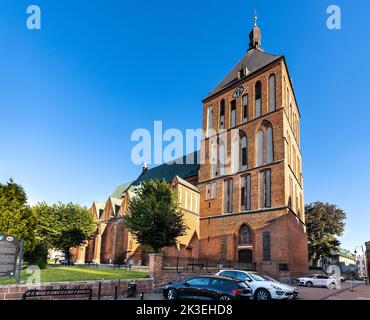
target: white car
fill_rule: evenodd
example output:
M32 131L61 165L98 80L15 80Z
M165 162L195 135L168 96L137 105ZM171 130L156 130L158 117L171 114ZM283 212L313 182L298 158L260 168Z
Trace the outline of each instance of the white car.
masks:
M223 270L219 272L218 271L217 275L224 276L236 279L245 281L252 290L253 296L255 300L288 299L293 299L295 296L295 289L291 287L276 281L272 281L265 277L254 272L250 272L238 270Z
M298 281L301 286L312 287L317 287L336 288L337 286L337 280L331 276L314 274L316 275L311 275L303 277L297 278Z

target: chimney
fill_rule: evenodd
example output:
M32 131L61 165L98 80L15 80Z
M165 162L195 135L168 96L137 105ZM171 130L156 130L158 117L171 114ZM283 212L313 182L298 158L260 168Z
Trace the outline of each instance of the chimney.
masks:
M142 169L142 174L146 173L148 171L148 167L146 162L145 162Z

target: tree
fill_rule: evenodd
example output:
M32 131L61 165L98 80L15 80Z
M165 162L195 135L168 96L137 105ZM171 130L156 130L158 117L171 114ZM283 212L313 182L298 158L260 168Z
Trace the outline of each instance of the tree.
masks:
M9 234L16 237L20 240L24 240L24 249L25 257L29 256L36 247L36 237L35 228L37 224L36 218L31 209L27 204L27 197L23 188L10 179L6 184L0 184L0 233Z
M340 241L336 238L343 234L345 225L346 213L336 205L322 202L316 202L305 206L307 231L308 237L308 244L309 258L312 259L315 266L320 258L320 257L325 259L330 257L332 253L338 249L340 245Z
M156 254L163 248L175 245L177 237L184 235L187 228L183 220L183 214L179 207L176 193L166 181L153 180L143 183L137 194L133 199L129 206L125 219L125 224L133 236L139 243L145 247L150 247Z
M71 203L65 204L60 203L49 206L45 203L40 203L32 208L38 219L37 233L44 242L50 248L55 248L63 251L68 260L70 257L70 249L80 245L89 238L96 228L96 222L94 218L86 207L82 207L76 204Z

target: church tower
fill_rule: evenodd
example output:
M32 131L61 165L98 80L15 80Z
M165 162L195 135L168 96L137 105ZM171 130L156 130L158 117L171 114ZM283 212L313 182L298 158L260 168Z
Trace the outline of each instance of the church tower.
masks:
M203 101L203 127L205 134L202 144L202 152L204 159L199 172L200 208L200 252L202 257L230 260L237 260L241 263L253 263L259 272L280 276L288 274L308 272L307 239L305 221L303 188L302 159L300 141L300 114L292 83L284 56L268 54L262 48L262 34L255 15L253 28L249 36L249 47L245 55L207 97Z

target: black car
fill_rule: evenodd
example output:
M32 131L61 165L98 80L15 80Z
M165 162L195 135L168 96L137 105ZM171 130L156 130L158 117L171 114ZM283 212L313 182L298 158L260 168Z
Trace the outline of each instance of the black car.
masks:
M245 282L238 280L220 276L197 276L188 279L185 281L169 284L164 287L163 296L169 300L186 299L205 300L249 300L252 296L252 291Z

